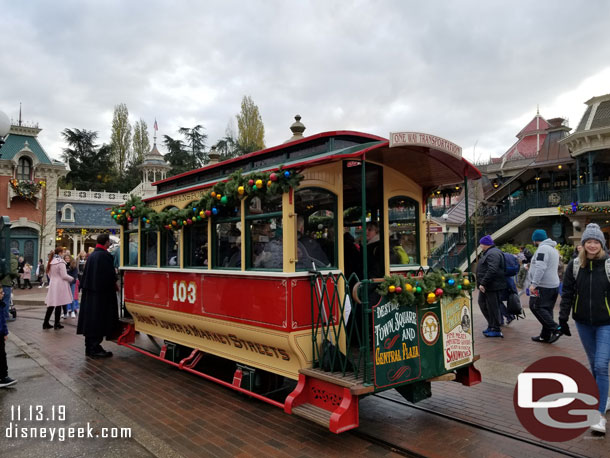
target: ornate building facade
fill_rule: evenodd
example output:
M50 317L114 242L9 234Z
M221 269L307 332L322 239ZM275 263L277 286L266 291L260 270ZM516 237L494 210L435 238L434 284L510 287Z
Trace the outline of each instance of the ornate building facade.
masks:
M12 124L8 133L4 138L4 144L0 144L0 214L8 216L11 224L10 237L11 248L16 248L30 264L35 265L40 257L44 257L49 251L55 248L56 226L57 180L68 173L66 167L62 162L51 159L39 142L37 137L41 130L37 125L25 125L20 121L16 124Z

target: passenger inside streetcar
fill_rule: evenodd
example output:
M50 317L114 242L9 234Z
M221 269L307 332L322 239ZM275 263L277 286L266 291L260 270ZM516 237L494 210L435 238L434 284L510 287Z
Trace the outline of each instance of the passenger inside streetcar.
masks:
M253 254L252 252L253 265L255 268L278 269L282 269L283 263L283 255L281 231L281 227L276 225L275 229L272 228L272 224L267 221L262 223L254 223L251 230L253 241Z
M297 269L316 269L329 266L328 258L318 242L305 233L305 219L300 215L297 220L298 239L297 246L298 254Z

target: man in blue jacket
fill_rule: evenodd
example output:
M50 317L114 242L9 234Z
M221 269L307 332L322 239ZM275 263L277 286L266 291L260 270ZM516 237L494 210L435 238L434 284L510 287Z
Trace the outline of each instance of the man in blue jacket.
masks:
M532 337L534 342L554 343L562 334L557 330L558 326L553 317L553 309L557 300L560 281L558 275L559 251L554 247L558 244L549 238L544 230L538 229L533 232L532 241L538 247L532 258L529 271L530 287L530 309L542 326L540 335Z
M488 328L482 332L487 337L503 337L500 327L501 323L500 300L500 296L507 287L507 283L504 273L504 256L501 250L494 245L494 241L490 235L486 235L480 239L479 243L483 253L478 263L476 272L477 280L477 286L479 290L478 302L482 312L488 324Z

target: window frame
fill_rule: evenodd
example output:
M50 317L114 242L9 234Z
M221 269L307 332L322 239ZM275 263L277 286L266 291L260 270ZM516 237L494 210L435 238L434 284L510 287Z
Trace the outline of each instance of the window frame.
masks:
M241 259L245 264L245 270L250 271L283 272L284 270L283 256L285 248L284 239L282 237L282 267L278 269L262 268L253 266L252 252L251 227L250 229L251 221L264 220L270 220L274 218L279 218L282 223L282 231L283 229L283 195L279 193L279 210L277 210L272 212L252 214L249 213L250 203L256 196L246 200L244 207L244 216L245 226L242 232L242 243L245 243L245 259Z
M17 164L16 175L16 179L21 181L28 180L32 180L33 165L33 161L29 157L25 156L21 156L18 160ZM24 163L27 163L28 171L27 177L24 178L25 175L22 172Z
M389 232L388 237L388 254L391 268L395 268L419 266L421 265L421 248L420 239L421 235L420 224L421 224L420 217L420 203L413 198L403 194L399 194L388 198L387 200L388 210L388 216L387 214ZM415 233L415 250L416 262L411 262L412 256L407 253L409 256L409 264L399 264L391 263L391 255L392 257L390 240L391 236L391 228L393 223L402 221L403 220L391 220L391 202L398 199L407 201L406 206L413 205L414 207ZM405 219L404 221L412 221L412 219Z
M314 190L318 192L323 192L332 196L334 200L332 212L333 212L333 224L332 224L334 235L333 259L329 266L320 270L335 270L339 268L339 249L338 242L339 244L338 231L338 198L337 194L330 190L317 186L308 186L297 189L294 194L295 212L300 216L306 217L305 214L299 213L296 208L297 194L302 191L307 190ZM308 271L311 269L305 268L297 268L295 264L295 272L301 272ZM308 218L314 213L320 211L320 209L314 209L307 217ZM298 244L298 225L296 229L297 242Z

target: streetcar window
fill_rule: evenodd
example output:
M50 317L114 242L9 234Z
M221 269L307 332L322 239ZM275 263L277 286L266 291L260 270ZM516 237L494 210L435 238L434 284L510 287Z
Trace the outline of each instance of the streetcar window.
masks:
M219 222L215 224L214 239L215 237L214 258L213 268L218 268L241 269L241 222L238 220L227 222Z
M157 267L157 256L158 238L156 230L152 229L149 222L148 224L143 224L141 229L141 258L140 262L141 266L150 266Z
M283 248L282 211L282 195L270 196L263 202L257 197L252 198L247 204L248 213L246 217L246 264L248 268L271 270L283 270Z
M161 266L166 267L180 267L179 231L169 230L161 232Z
M295 208L297 215L297 270L307 270L337 267L337 240L336 219L337 199L333 193L319 188L306 188L298 190L295 194Z
M124 239L128 241L124 246L123 258L125 266L138 266L138 224L133 221L124 226Z
M388 207L389 213L388 217L390 246L390 265L420 265L419 240L419 206L417 202L410 198L402 196L390 198Z
M161 232L161 240L160 244L161 252L161 267L179 267L180 265L179 231L170 229L171 230L165 230ZM177 207L165 208L170 211L178 211Z
M185 260L184 265L190 267L203 267L208 265L208 226L207 221L202 224L195 224L187 226L183 229L184 233L184 243L185 245L184 252Z

